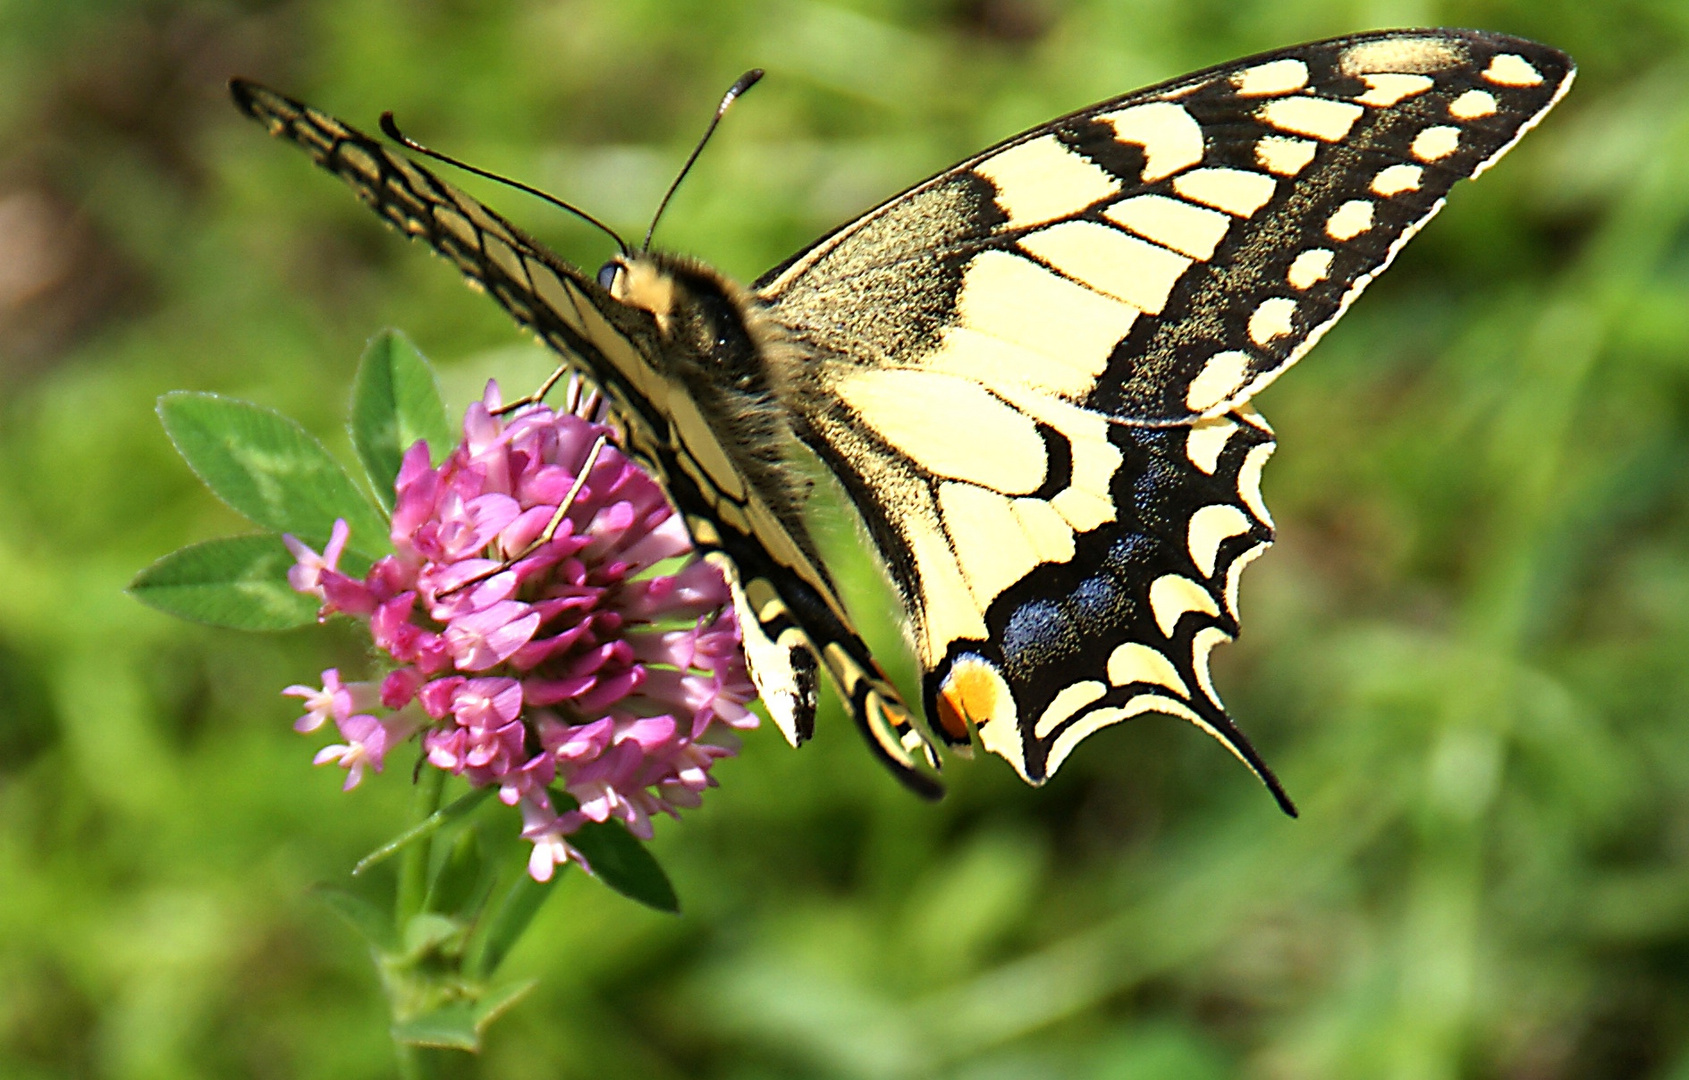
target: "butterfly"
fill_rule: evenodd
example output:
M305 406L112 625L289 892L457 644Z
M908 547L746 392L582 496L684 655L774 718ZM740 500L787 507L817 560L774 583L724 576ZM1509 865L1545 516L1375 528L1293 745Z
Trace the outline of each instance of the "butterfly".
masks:
M1465 30L1391 30L1310 43L1227 63L1076 111L1000 143L900 193L743 286L691 257L626 248L592 276L411 160L337 119L245 79L230 82L237 106L343 180L396 229L427 242L608 397L624 445L662 481L700 551L729 578L752 676L774 720L793 746L811 737L823 671L875 751L914 790L936 797L940 747L966 756L976 742L1038 785L1093 731L1148 712L1183 718L1220 740L1295 814L1284 789L1224 709L1208 673L1211 650L1236 636L1239 574L1274 538L1259 479L1276 440L1250 399L1308 351L1441 205L1453 185L1490 167L1568 91L1575 69L1566 54L1519 38ZM900 599L921 673L921 723L860 637L807 521L804 470L818 467L841 487Z

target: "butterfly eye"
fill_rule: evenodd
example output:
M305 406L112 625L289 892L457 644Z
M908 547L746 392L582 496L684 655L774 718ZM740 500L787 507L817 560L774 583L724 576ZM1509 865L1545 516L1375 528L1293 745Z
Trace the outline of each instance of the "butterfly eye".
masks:
M618 274L622 268L619 262L614 259L602 265L597 274L597 280L601 287L608 291L612 291Z

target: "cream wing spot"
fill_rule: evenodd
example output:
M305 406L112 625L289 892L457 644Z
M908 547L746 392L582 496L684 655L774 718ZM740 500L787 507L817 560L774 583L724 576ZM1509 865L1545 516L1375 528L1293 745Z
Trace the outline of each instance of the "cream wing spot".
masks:
M1111 206L1103 213L1106 218L1140 236L1197 260L1208 260L1229 229L1230 219L1224 214L1161 195L1147 194L1126 199Z
M1072 560L1076 550L1074 531L1048 501L1032 498L1020 498L1012 501L1011 507L1021 527L1042 562L1064 563Z
M1020 246L1091 289L1117 298L1147 314L1159 314L1179 277L1191 266L1193 260L1110 227L1088 221L1061 223L1020 238Z
M1229 538L1248 533L1252 526L1246 515L1235 507L1228 504L1212 504L1201 508L1192 515L1188 527L1187 546L1193 562L1205 578L1214 576L1219 547Z
M1147 683L1165 687L1184 697L1189 697L1189 690L1170 660L1157 650L1137 642L1124 642L1112 651L1107 664L1108 679L1113 685L1122 687L1137 683Z
M1125 720L1138 713L1151 711L1161 706L1147 705L1134 712L1130 711L1131 701L1127 706L1095 709L1075 720L1058 735L1053 742L1046 758L1045 769L1047 776L1053 776L1072 750L1092 734L1106 726Z
M1143 182L1152 183L1199 163L1203 156L1204 144L1201 126L1183 107L1173 102L1152 102L1097 116L1097 121L1112 125L1120 142L1141 146L1146 160L1142 175Z
M1180 175L1173 180L1173 188L1181 197L1224 211L1237 217L1249 217L1269 201L1276 190L1276 181L1264 174L1224 167L1196 169Z
M766 622L785 611L786 607L770 582L762 578L756 578L745 584L744 589L747 600L759 620Z
M478 240L474 229L469 220L459 213L441 206L432 207L434 216L439 225L461 244L472 251L478 247Z
M1449 106L1449 114L1459 120L1471 120L1493 115L1499 107L1494 96L1483 90L1473 89L1465 92L1451 102Z
M1540 72L1522 57L1515 54L1499 54L1492 59L1490 64L1482 74L1483 78L1493 84L1515 87L1523 87L1539 85L1544 81Z
M719 442L714 430L704 418L694 397L677 386L670 386L667 399L671 422L685 446L686 454L678 455L684 467L691 463L704 470L708 478L705 490L721 492L734 502L745 502L747 494L742 476ZM726 518L726 503L720 503L717 508Z
M1296 176L1312 161L1317 149L1317 143L1310 140L1270 135L1261 137L1255 145L1255 161L1268 171L1283 176Z
M1055 136L1051 135L1024 142L980 162L973 170L990 180L997 190L996 203L1007 215L1011 227L1023 227L1077 214L1089 205L1118 193L1118 185L1109 173L1066 148Z
M1157 578L1151 585L1149 593L1151 609L1158 626L1164 636L1170 639L1183 615L1197 613L1217 616L1219 612L1212 596L1198 583L1180 575L1168 574Z
M1275 448L1269 443L1256 446L1248 452L1238 472L1237 485L1239 496L1254 516L1265 525L1272 528L1272 518L1265 505L1261 493L1260 483L1263 467Z
M1103 415L1050 397L1028 394L1014 399L1017 407L1036 419L1061 431L1067 440L1071 454L1070 485L1049 500L1049 504L1074 531L1087 532L1116 519L1116 512L1110 492L1113 479L1123 460L1121 452L1109 439L1110 420Z
M1292 318L1297 306L1294 300L1282 297L1273 297L1262 301L1251 315L1248 324L1248 333L1255 344L1265 346L1278 337L1290 334L1293 329Z
M741 507L730 500L720 499L715 502L715 511L721 521L735 531L741 534L747 534L751 533L749 521Z
M1225 417L1219 417L1194 423L1187 431L1186 456L1193 466L1207 475L1213 475L1218 465L1218 460L1230 438L1238 429L1238 424Z
M1311 137L1327 142L1335 142L1345 137L1365 110L1358 104L1304 95L1277 99L1264 103L1256 112L1258 118L1278 130Z
M1301 252L1292 262L1287 273L1287 282L1293 287L1299 290L1305 290L1328 277L1333 261L1334 253L1327 249L1317 248Z
M702 546L716 546L721 544L722 540L719 532L714 523L703 517L693 515L689 515L686 520L688 529L695 543Z
M1365 200L1349 200L1341 205L1330 215L1325 225L1325 233L1333 239L1340 241L1348 241L1372 228L1374 218L1374 208L1372 202Z
M916 565L920 584L922 621L917 635L920 657L925 664L932 667L945 654L950 642L958 640L983 640L989 635L978 606L958 566L956 557L934 520L931 528L919 527L908 533L910 549Z
M1034 732L1037 737L1044 738L1080 711L1103 696L1107 688L1102 682L1094 680L1084 680L1067 685L1058 692L1035 724Z
M361 147L348 142L340 147L340 158L355 172L371 183L380 182L380 168L373 156Z
M929 365L1000 388L1010 385L1032 385L1070 398L1087 393L1104 370L1115 344L1128 333L1139 311L1115 302L1007 251L986 251L975 257L966 267L957 306L959 325L949 328L937 353L928 359Z
M486 235L484 239L484 246L487 257L502 269L506 276L520 286L527 286L527 275L522 261L517 254L510 246L494 236Z
M1271 427L1264 418L1252 405L1246 403L1233 410L1241 421L1270 435L1273 433Z
M1292 58L1286 58L1251 67L1232 75L1232 83L1239 97L1255 97L1288 94L1300 89L1308 83L1309 71L1305 62Z
M1080 742L1102 728L1150 712L1162 712L1186 720L1207 731L1218 739L1219 734L1185 704L1162 695L1145 694L1136 696L1120 707L1096 709L1082 716L1061 732L1052 743L1047 759L1046 770L1049 775L1053 775L1065 759Z
M1008 500L1002 496L971 484L948 482L939 487L939 504L951 543L977 609L983 612L999 594L1019 580L1042 561L1020 524Z
M1452 126L1433 126L1421 131L1414 139L1410 149L1413 155L1421 161L1431 162L1439 160L1455 152L1459 145L1460 129Z
M1371 192L1384 197L1390 197L1419 188L1423 175L1422 167L1409 164L1396 164L1382 169L1374 178L1370 186Z
M573 328L580 329L580 325L574 316L572 299L565 285L555 272L542 265L532 265L533 286L538 295L552 311Z
M1427 73L1445 70L1465 61L1465 50L1448 40L1426 37L1391 37L1354 44L1345 49L1339 61L1340 70L1346 75L1359 76L1374 73Z
M1250 357L1241 351L1228 350L1216 354L1209 359L1187 389L1186 405L1192 412L1205 413L1225 401L1242 385L1249 373Z
M1382 72L1365 74L1360 76L1370 89L1355 99L1360 104L1380 108L1392 106L1407 98L1424 92L1434 85L1433 80L1425 75Z
M1050 500L1050 506L1077 532L1087 532L1116 519L1117 511L1110 499L1089 489L1075 486L1062 491Z
M1224 596L1227 610L1234 619L1239 618L1238 603L1238 595L1243 569L1271 545L1264 543L1241 552L1227 568Z
M1041 486L1047 469L1044 442L1032 420L969 378L912 368L850 368L832 384L833 390L863 422L911 460L934 476L968 482L1011 494L1028 494Z
M1192 665L1202 690L1211 703L1218 707L1222 704L1212 682L1210 668L1210 658L1213 648L1218 645L1232 640L1231 636L1217 627L1210 626L1199 629L1192 639Z

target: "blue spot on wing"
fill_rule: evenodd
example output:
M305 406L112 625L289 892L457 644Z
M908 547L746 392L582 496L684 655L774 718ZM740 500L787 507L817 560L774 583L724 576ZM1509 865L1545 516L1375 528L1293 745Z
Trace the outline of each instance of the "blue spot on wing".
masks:
M1037 668L1060 661L1064 653L1070 652L1073 635L1073 624L1064 614L1058 600L1038 599L1023 604L1010 615L1002 639L1004 657L1009 667Z

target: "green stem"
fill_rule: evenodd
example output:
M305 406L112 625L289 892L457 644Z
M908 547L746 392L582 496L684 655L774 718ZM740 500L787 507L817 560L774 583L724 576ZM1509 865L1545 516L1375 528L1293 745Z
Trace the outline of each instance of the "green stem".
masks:
M426 837L406 848L401 862L397 892L395 922L402 939L410 919L421 911L427 889L427 876L432 846L432 837ZM446 774L441 769L425 768L416 786L413 803L415 821L424 822L438 810Z
M395 906L395 926L400 941L404 941L405 931L412 917L419 913L425 896L432 843L431 836L425 836L404 850L398 877ZM447 1074L441 1067L440 1051L394 1040L399 1073L403 1080L439 1080ZM428 820L438 809L446 773L438 769L424 768L417 782L413 798L414 819L420 822ZM386 980L391 1009L402 1009L391 980Z

